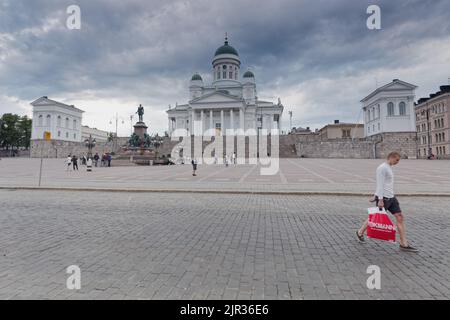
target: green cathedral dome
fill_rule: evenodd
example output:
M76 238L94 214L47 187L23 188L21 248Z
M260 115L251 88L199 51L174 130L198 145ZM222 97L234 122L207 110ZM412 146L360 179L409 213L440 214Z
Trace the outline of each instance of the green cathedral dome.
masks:
M218 48L215 53L215 56L217 56L221 54L232 54L238 56L239 56L238 52L237 51L234 47L230 46L227 39L225 39L224 45Z
M191 79L192 80L198 80L202 81L202 77L197 73L193 75Z

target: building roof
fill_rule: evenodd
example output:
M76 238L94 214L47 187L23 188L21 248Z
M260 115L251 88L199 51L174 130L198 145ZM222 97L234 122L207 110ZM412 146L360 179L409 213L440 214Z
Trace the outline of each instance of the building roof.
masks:
M350 126L355 127L364 127L364 124L358 123L334 123L332 124L328 124L323 127L324 128L319 129L319 131L325 130L326 128L331 127L346 127Z
M47 96L43 96L30 103L32 106L47 105L55 105L66 108L76 111L81 112L79 113L84 113L84 111L75 107L74 105L69 105L53 100L49 99Z
M414 85L400 80L398 79L394 79L392 82L387 84L383 86L378 88L366 97L360 101L363 102L364 102L368 100L374 96L378 93L386 90L390 87L396 84L398 84L402 85L407 88L412 90L417 88L418 87Z
M424 103L437 97L441 96L445 94L449 94L450 92L450 85L443 85L445 86L440 86L440 91L439 91L434 94L430 94L430 96L428 97L420 98L417 102L416 106L419 106Z

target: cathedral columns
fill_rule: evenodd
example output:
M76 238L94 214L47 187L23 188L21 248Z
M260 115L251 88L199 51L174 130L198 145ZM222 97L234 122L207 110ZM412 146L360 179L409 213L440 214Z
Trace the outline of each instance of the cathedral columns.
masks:
M191 111L190 124L190 135L194 135L194 125L195 115L195 111L193 110Z
M243 109L241 107L239 110L240 124L239 128L240 130L244 130L245 131L244 115Z
M214 129L213 116L213 111L211 108L210 113L210 118L209 129L213 130Z
M234 130L234 118L233 109L230 109L230 129Z
M203 136L204 130L204 112L202 109L200 112L201 117L200 115L200 123L201 121L200 130L200 135Z

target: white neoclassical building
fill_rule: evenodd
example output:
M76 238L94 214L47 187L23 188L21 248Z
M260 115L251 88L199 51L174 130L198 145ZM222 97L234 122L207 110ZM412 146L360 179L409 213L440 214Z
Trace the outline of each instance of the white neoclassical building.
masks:
M33 116L31 140L36 140L43 139L44 132L51 132L51 140L58 140L76 142L82 142L82 117L83 111L71 105L66 104L49 99L46 95L30 103L33 107Z
M279 99L277 105L271 102L258 100L254 73L248 69L241 77L240 72L241 63L239 55L236 49L229 45L228 39L225 37L225 44L216 50L212 63L212 70L213 80L211 84L205 84L201 76L197 73L192 76L189 87L190 99L188 103L176 106L167 110L169 125L169 136L177 129L185 129L188 135L203 135L210 128L214 135L227 135L227 129L242 129L246 131L250 129L280 129L280 120L284 108Z
M414 108L415 91L417 86L411 84L394 78L392 82L377 89L361 101L364 114L364 132L366 137L384 133L416 132L416 124Z

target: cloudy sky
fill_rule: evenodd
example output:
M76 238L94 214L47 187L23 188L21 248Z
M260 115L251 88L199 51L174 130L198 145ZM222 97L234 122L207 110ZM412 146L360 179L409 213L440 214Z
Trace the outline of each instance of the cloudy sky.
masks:
M270 0L195 0L188 1L124 0L0 0L0 114L8 112L31 115L30 102L43 95L85 109L83 124L113 132L110 121L117 113L124 123L119 123L119 135L129 135L131 128L129 117L141 102L146 108L145 119L152 133L167 130L166 111L169 104L187 103L189 79L194 72L199 72L207 82L211 80L211 60L216 48L222 45L225 31L230 35L230 44L238 50L242 64L241 71L251 66L256 76L259 99L276 101L279 96L285 107L283 126L286 130L289 124L287 111L293 110L293 126L317 128L336 119L349 122L362 121L359 101L374 89L396 78L418 85L417 99L437 91L439 86L448 83L450 76L450 1L446 0ZM381 6L381 30L369 30L366 26L367 8L371 3ZM81 8L81 30L70 30L66 27L67 7L74 4Z

